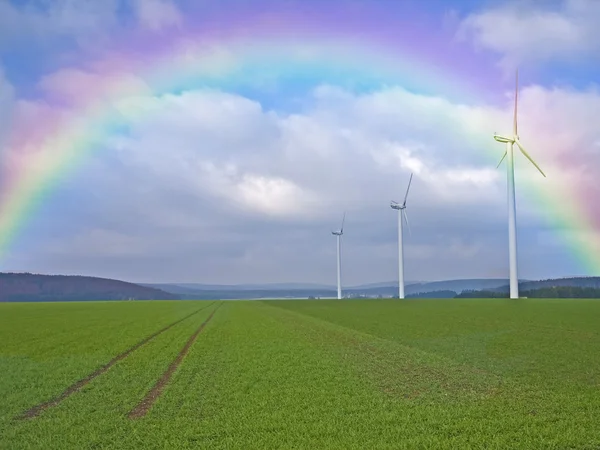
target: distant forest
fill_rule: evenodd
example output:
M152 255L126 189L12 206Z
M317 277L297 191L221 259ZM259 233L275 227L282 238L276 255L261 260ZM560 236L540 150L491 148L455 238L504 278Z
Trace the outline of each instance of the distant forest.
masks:
M522 290L518 293L520 297L537 298L600 298L600 288L586 287L562 286L555 286L553 287L547 287L531 290ZM482 291L468 290L456 295L455 298L509 298L508 292L488 291Z
M131 283L109 279L81 276L45 275L39 275L27 273L0 273L0 302L60 301L122 300L170 300L179 299L180 296L157 289L141 286Z
M455 298L457 294L455 291L449 290L437 290L439 291L423 292L424 293L410 294L406 295L405 298Z

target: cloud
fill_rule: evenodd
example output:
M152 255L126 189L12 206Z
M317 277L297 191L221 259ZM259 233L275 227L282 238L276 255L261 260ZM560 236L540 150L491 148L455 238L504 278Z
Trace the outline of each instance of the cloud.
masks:
M132 0L134 10L137 16L140 25L144 28L153 31L159 31L166 28L173 27L180 27L183 22L183 16L175 4L169 0Z
M150 89L144 80L129 73L114 73L108 74L94 73L80 69L66 68L42 77L36 85L45 95L46 99L74 108L78 106L89 107L90 100L97 104L101 102L111 102L113 98L126 97L134 95L146 95L150 94Z
M105 0L101 1L89 0L44 0L39 2L30 1L21 3L17 6L8 1L0 2L0 42L8 44L21 43L33 40L41 42L50 37L73 37L81 44L97 44L100 38L110 35L110 31L119 23L117 13L119 4L119 0Z
M250 173L238 174L236 168L230 165L223 167L217 167L213 164L204 164L204 171L199 174L205 176L208 181L206 188L225 200L231 202L233 206L243 208L251 212L255 212L276 217L291 217L300 218L310 216L319 204L318 197L306 187L301 187L291 180L284 178Z
M12 117L12 109L15 99L15 92L14 88L5 76L2 66L0 66L0 146L2 146L3 139L10 128L10 120Z
M361 95L330 86L319 86L298 111L266 110L261 103L237 94L205 89L151 97L139 80L131 77L132 95L103 100L123 122L118 129L106 129L104 141L72 175L63 177L52 203L59 214L36 216L37 226L46 231L45 240L32 242L26 269L91 273L143 281L198 281L233 282L294 280L328 282L335 278L335 246L329 231L338 227L343 210L348 211L344 240L345 274L348 284L396 278L396 220L388 201L402 199L410 172L415 173L408 206L412 233L406 240L407 276L413 279L437 279L449 277L503 276L507 274L505 173L494 168L504 149L490 138L494 131L504 132L511 124L511 97L501 109L487 105L454 104L440 97L418 95L396 87ZM519 226L522 231L539 227L541 209L527 193L530 186L554 190L575 180L593 196L600 193L593 168L599 166L599 138L593 116L600 107L599 93L527 86L521 91L520 124L522 142L550 177L546 181L517 154ZM72 121L67 100L97 83L95 74L65 69L42 80L40 87L65 107L54 115L50 104L18 101L19 114L34 122L39 115ZM564 267L564 248L538 248L535 240L521 241L524 276L554 276L551 266ZM36 161L36 145L25 145L27 161ZM12 156L17 162L23 157L19 151Z
M6 173L8 161L8 147L9 137L12 127L15 104L15 90L4 74L2 66L0 66L0 175ZM0 203L2 200L2 187L4 183L0 177Z
M57 48L69 48L74 43L85 50L99 49L116 37L126 32L145 31L157 32L172 27L181 27L184 23L183 15L174 2L167 0L31 0L20 2L0 1L0 50L4 47L13 51L17 45L29 51L33 51L31 45L52 48L55 54ZM136 23L133 30L125 13L128 11L132 14Z
M573 61L600 56L600 32L597 25L600 20L600 3L595 0L560 0L558 7L550 3L537 3L518 1L513 1L468 15L460 24L458 30L458 38L471 41L479 48L492 51L502 56L501 63L504 68L512 68L524 62Z

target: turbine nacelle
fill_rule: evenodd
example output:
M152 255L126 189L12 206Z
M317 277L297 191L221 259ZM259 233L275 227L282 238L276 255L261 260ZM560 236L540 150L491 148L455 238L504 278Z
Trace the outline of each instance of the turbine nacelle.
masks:
M495 134L494 134L493 138L498 142L505 143L513 143L519 138L517 137L510 138Z
M395 210L397 210L400 215L400 219L401 221L403 216L408 228L410 234L411 233L410 228L408 221L406 205L407 200L412 180L413 173L411 173L408 184L403 203L401 204L397 202L392 200L390 203L390 207Z
M336 231L332 231L332 235L339 236L343 235L344 224L345 222L345 217L346 213L344 212L342 221L340 229Z

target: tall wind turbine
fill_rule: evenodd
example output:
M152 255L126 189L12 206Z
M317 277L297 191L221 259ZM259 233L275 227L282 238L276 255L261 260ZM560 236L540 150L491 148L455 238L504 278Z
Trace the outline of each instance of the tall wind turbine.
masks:
M509 240L509 260L510 282L510 298L514 299L519 297L518 286L517 255L516 213L515 191L514 170L514 160L513 145L516 144L525 157L533 164L544 177L547 177L544 173L532 158L526 151L520 142L517 130L518 81L518 69L516 73L515 94L513 128L513 135L509 137L500 136L496 134L493 136L496 141L506 144L506 150L497 167L499 167L503 160L507 157L507 177L508 199L508 218Z
M341 228L337 231L332 231L332 234L337 237L337 298L340 299L342 298L341 289L341 237L343 234L343 230L345 218L345 211L344 213Z
M408 221L406 210L406 203L412 179L413 174L411 173L403 204L392 201L390 205L392 209L398 210L398 230L399 272L399 298L404 299L404 272L403 249L403 223L402 216L405 220L410 234L410 227Z

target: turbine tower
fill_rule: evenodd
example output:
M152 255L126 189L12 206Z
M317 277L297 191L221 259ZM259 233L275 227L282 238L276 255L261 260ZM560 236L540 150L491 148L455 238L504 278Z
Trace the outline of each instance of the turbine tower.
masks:
M403 249L403 225L402 216L405 220L410 234L410 230L406 210L406 203L412 179L413 174L411 173L403 204L392 201L390 205L392 209L398 210L398 230L399 274L399 298L404 299L404 272Z
M332 234L337 237L337 298L340 299L342 298L341 289L341 237L343 234L343 230L345 218L345 211L344 213L341 228L337 231L332 231Z
M518 283L517 258L517 241L516 218L515 184L514 175L514 158L513 147L515 143L522 153L538 170L545 177L544 173L520 143L517 128L518 83L518 69L516 75L513 126L513 133L511 137L500 136L495 133L493 137L498 142L506 144L506 150L497 167L499 167L503 160L507 157L507 178L508 200L508 220L509 242L509 261L510 283L510 298L513 299L519 298Z

